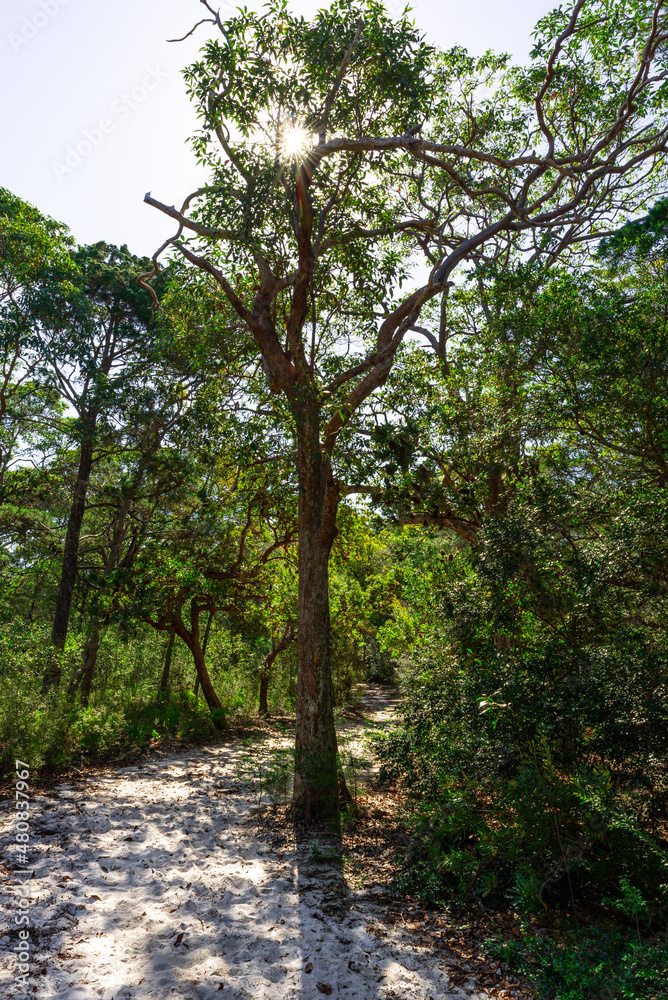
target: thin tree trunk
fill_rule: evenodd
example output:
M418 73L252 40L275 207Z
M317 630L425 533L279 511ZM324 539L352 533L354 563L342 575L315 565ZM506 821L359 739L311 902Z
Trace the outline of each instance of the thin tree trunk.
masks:
M98 652L100 638L101 626L98 620L94 620L92 629L84 645L80 664L73 674L68 690L68 699L73 700L78 685L82 682L82 704L87 704ZM84 698L83 692L84 690L82 678L86 681L86 693ZM108 618L105 618L103 625L108 624Z
M317 410L297 415L299 497L298 659L295 781L293 795L293 812L295 820L307 824L318 821L339 822L339 794L337 768L337 743L333 712L333 694L331 672L328 562L335 534L336 514L339 496L327 457L321 450Z
M187 630L181 618L176 628L177 633L186 644L191 652L204 697L210 709L222 709L222 705L216 693L207 670L203 651L199 639L199 616L201 609L194 600L191 604L191 631Z
M212 623L214 615L214 611L210 611L208 620L202 645L202 654L205 658ZM194 694L197 695L200 686L199 675L196 675L194 687Z
M37 569L35 577L35 583L27 617L28 623L32 624L34 620L34 613L42 581L42 577Z
M86 497L93 461L94 434L97 414L93 413L87 420L81 444L80 459L73 499L70 510L64 548L60 582L56 602L51 638L52 649L57 653L64 649L70 618L73 594L77 576L79 541L86 504ZM43 678L42 691L47 692L51 686L59 686L61 678L61 669L57 655L53 655Z
M175 633L173 630L169 636L165 654L164 664L160 682L159 692L163 693L167 692L169 683L169 678L172 659L175 637Z
M268 716L268 697L269 675L269 670L265 669L266 665L266 660L260 675L259 704L258 714L261 716Z
M83 677L81 688L81 704L87 706L96 665L101 630L109 624L110 616L108 612L103 618L102 622L98 619L94 619L92 630L83 649L81 665L73 675L68 692L68 698L72 699L78 684ZM111 546L104 565L104 574L107 578L117 567L119 561L121 545L125 536L125 522L132 503L131 498L126 498L121 504L113 533ZM82 602L82 617L85 607L86 595ZM105 585L103 592L108 594L108 589Z
M88 706L91 688L96 666L100 641L100 624L96 622L94 626L93 631L86 643L84 654L85 668L81 685L81 704L86 707Z
M294 638L294 623L288 622L285 628L284 635L277 644L272 638L272 648L265 658L260 675L259 704L258 714L261 716L268 716L268 688L273 665L276 658L289 644Z

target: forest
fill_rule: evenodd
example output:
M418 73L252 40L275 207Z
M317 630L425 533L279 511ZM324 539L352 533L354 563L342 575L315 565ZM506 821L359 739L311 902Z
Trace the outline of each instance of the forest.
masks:
M16 760L27 762L37 786L167 748L216 745L233 733L289 729L288 793L274 822L306 831L364 832L364 812L378 790L392 790L398 838L389 892L453 923L489 917L490 932L478 946L531 986L528 995L556 1000L657 1000L668 997L668 15L664 0L571 0L537 22L529 64L429 45L409 12L392 18L381 2L335 2L308 21L274 0L259 14L241 9L225 19L203 0L206 42L183 78L193 105L192 153L210 179L175 207L151 191L144 200L164 218L165 241L151 259L106 242L79 246L66 224L0 188L0 752L3 786L13 783ZM336 736L369 685L394 689L401 708L367 743L378 769L376 784L359 797Z

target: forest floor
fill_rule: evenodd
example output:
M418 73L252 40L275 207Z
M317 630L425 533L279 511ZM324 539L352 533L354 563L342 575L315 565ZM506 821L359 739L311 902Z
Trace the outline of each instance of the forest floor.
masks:
M262 726L244 738L232 733L211 745L154 752L130 766L96 768L32 795L30 872L31 922L30 996L64 1000L117 1000L179 997L230 1000L311 1000L326 995L365 1000L455 1000L530 996L530 988L506 980L507 971L486 960L479 949L480 927L424 911L390 890L393 867L403 834L396 819L396 797L379 789L365 736L390 724L397 697L391 688L370 687L357 713L348 713L337 725L343 757L348 759L348 782L359 801L359 817L347 826L342 840L320 833L296 834L280 806L263 805L263 761L280 759L280 750L290 744L290 720ZM10 853L2 871L9 919L1 932L0 983L6 998L26 995L23 986L16 983L15 929L9 932L16 876Z

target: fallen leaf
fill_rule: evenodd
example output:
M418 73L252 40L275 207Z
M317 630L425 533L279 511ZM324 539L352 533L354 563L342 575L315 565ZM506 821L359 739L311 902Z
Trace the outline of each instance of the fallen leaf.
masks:
M105 866L101 865L100 866L101 870L106 873L108 873L108 870Z
M305 974L306 973L311 973L313 969L313 963L309 961L306 965L304 969Z
M321 982L317 982L316 984L318 991L326 995L332 995L332 985Z
M102 901L100 897L98 895L94 894L87 897L89 899L93 899L98 901Z

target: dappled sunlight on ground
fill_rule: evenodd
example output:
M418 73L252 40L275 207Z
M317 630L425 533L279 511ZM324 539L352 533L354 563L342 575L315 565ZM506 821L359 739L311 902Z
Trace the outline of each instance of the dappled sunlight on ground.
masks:
M408 934L394 927L380 936L373 930L379 905L346 885L335 841L329 846L266 833L251 823L256 800L252 789L239 780L245 748L239 743L150 758L145 764L99 773L77 784L61 784L48 794L34 795L32 878L34 960L30 969L34 996L81 1000L182 997L230 1000L310 1000L326 995L372 1000L474 997L474 993L452 987L437 955L419 950ZM0 979L7 998L21 995L12 981L14 965L6 950L14 939L4 937ZM354 737L353 729L344 727L344 743Z

